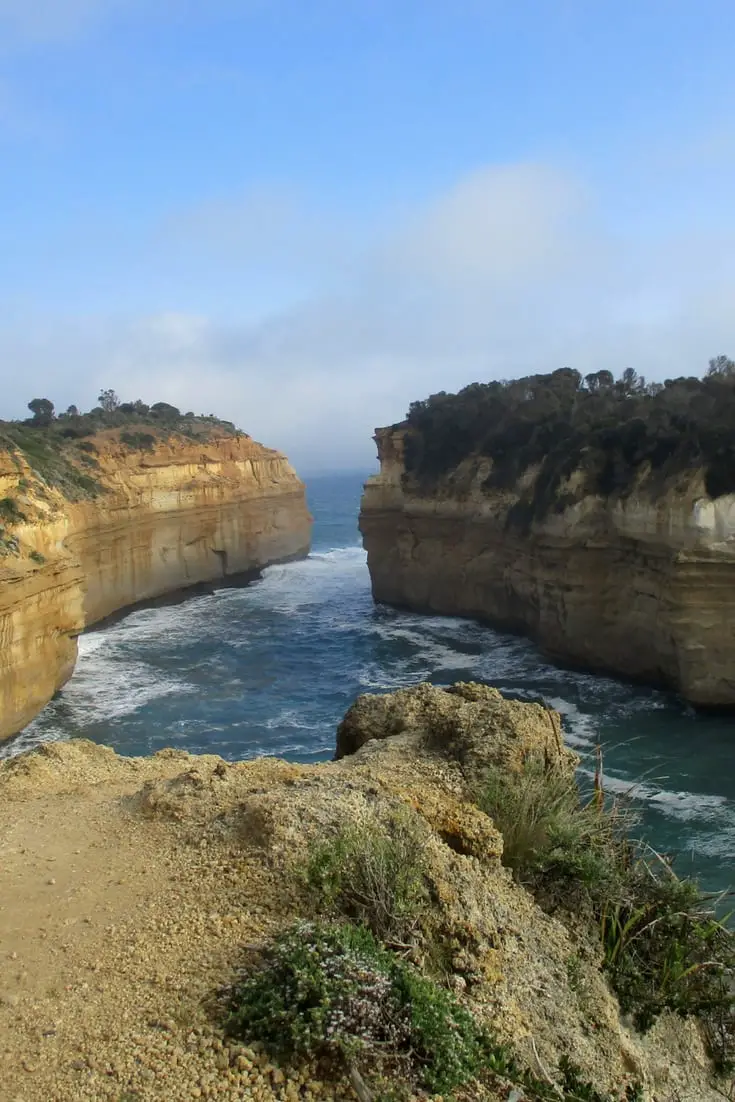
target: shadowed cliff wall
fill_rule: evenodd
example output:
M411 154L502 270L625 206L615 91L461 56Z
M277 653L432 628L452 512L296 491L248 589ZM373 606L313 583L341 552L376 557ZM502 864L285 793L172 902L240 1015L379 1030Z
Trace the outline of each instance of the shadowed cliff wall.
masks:
M381 471L365 484L360 520L375 600L399 606L481 619L498 627L528 634L559 659L673 688L697 706L735 708L735 495L709 499L701 471L691 470L664 489L648 487L644 477L635 491L622 498L605 498L585 492L583 480L573 473L558 490L564 506L521 530L509 521L509 512L534 481L531 468L511 491L487 490L491 459L469 458L427 491L404 468L405 425L376 431Z

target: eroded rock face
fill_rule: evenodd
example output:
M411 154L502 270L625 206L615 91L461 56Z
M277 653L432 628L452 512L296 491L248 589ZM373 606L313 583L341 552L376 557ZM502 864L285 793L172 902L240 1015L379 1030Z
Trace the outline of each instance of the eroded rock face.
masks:
M457 683L445 690L424 682L417 686L382 695L366 694L360 696L347 712L337 731L336 761L354 753L367 743L407 732L424 743L426 750L457 761L471 778L492 767L515 773L532 758L547 767L553 765L573 773L578 759L563 743L558 713L539 704L526 704L521 708L504 698L497 689L477 683Z
M382 471L366 483L360 518L375 600L398 606L481 619L499 627L528 634L559 659L673 688L697 706L735 708L735 501L729 496L710 501L703 488L701 473L695 471L665 491L642 484L637 492L617 503L585 495L571 479L563 488L567 504L522 534L508 522L508 513L535 472L528 471L518 492L486 492L481 487L491 468L489 459L465 462L430 493L423 493L404 473L402 429L378 429L376 435Z
M284 456L244 436L227 435L199 441L178 437L159 442L151 451L130 451L114 437L96 437L97 477L103 491L96 498L74 502L41 483L21 457L0 456L0 498L13 498L26 519L12 525L11 534L20 542L21 554L0 559L0 739L22 729L71 675L76 657L76 637L82 629L127 606L203 583L215 582L256 571L271 563L305 556L310 546L310 522L303 485Z
M474 804L472 795L488 763L516 767L524 757L572 769L575 757L558 742L559 717L535 705L505 700L495 689L460 683L445 691L425 684L382 697L362 696L345 718L338 737L340 760L314 766L266 759L235 763L168 750L149 758L130 759L83 740L53 744L0 765L0 813L34 828L23 844L33 853L46 854L48 839L74 803L77 831L96 840L91 857L111 885L125 872L119 837L133 831L156 892L185 889L186 918L171 925L198 933L184 944L185 966L170 964L177 982L164 988L146 982L147 974L126 976L115 961L104 963L93 989L83 994L73 982L54 993L53 1018L66 1022L62 1043L73 1048L78 1034L89 1041L95 1005L112 990L114 998L105 1011L103 1066L115 1064L132 1031L145 1046L145 1022L120 1017L133 983L138 1013L142 989L151 988L164 1003L145 1016L178 1019L179 1007L202 997L200 972L210 973L217 953L226 945L223 974L211 977L211 987L226 981L245 943L266 939L300 917L315 917L303 879L312 843L327 843L345 826L387 821L397 810L409 816L423 838L430 901L424 917L437 941L446 947L449 981L467 1006L538 1075L540 1063L555 1076L562 1055L570 1056L600 1090L620 1089L623 1081L640 1080L645 1101L676 1097L692 1102L714 1102L718 1095L698 1027L667 1014L643 1037L626 1027L600 970L599 947L542 910L501 864L503 839L494 823ZM184 905L154 897L150 907L145 896L134 907L136 961L176 949L176 928L161 946L161 919ZM75 891L61 893L51 916L46 903L32 911L53 947L77 937L67 920L86 874L83 858L68 849ZM7 902L0 915L0 934L19 925L17 913L39 896L37 871L24 878L0 868L0 893ZM16 1036L19 1020L33 1024L51 1014L44 1001L67 957L58 950L23 1003L13 1009ZM33 1081L39 1099L64 1095L51 1080L70 1060L43 1063ZM104 923L119 923L124 897L106 909ZM60 884L67 873L61 853L52 869ZM324 1098L344 1099L345 1094L325 1086ZM25 937L36 945L36 928L25 925ZM19 1059L8 1068L25 1076ZM102 820L110 826L103 834L93 828ZM197 870L182 868L196 856Z

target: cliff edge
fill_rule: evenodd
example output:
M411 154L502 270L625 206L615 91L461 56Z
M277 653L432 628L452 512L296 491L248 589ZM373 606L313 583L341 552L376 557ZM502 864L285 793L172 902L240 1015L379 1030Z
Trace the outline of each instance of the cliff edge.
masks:
M420 404L405 423L375 430L381 470L366 483L359 517L375 600L411 609L477 618L501 629L529 635L556 659L674 689L696 706L732 709L735 705L735 483L732 473L732 435L712 416L707 440L702 422L686 421L681 402L718 400L721 417L735 425L731 382L721 398L698 380L674 381L671 396L617 393L609 400L572 382L566 394L547 385L551 375L536 387L527 380L494 386L526 388L512 403L502 390L490 398L499 404L495 423L484 408L485 394L442 395ZM554 405L554 418L536 412L541 395ZM564 400L574 403L575 414L565 413ZM588 418L580 429L574 420Z
M311 519L306 506L304 486L284 456L242 434L213 425L184 432L144 425L136 432L107 429L76 439L48 442L40 428L17 429L0 438L0 739L12 735L29 722L73 673L79 632L127 606L204 583L225 582L256 572L270 563L302 557L309 551Z
M301 1099L357 1099L335 1063L330 1069L276 1063L252 1035L238 1041L224 1031L216 992L249 968L284 927L325 914L325 904L311 897L303 873L324 846L336 846L347 826L368 840L375 824L406 823L419 842L426 895L420 916L442 956L423 962L543 1083L544 1091L514 1090L503 1068L492 1067L452 1096L467 1102L520 1098L714 1102L720 1095L698 1023L665 1011L644 1035L624 1023L601 968L601 951L581 928L543 910L503 865L504 839L495 824L473 801L487 769L500 768L507 779L532 766L571 775L576 759L561 743L559 716L540 705L510 702L490 687L462 683L446 691L425 684L382 697L359 697L338 732L338 761L306 766L267 758L238 763L166 749L149 758L126 758L84 740L50 744L0 764L0 841L5 855L0 870L0 941L6 963L0 981L2 1096L40 1102L92 1099ZM600 1093L563 1091L559 1085L566 1055ZM420 1090L400 1078L389 1097L427 1100L440 1092Z

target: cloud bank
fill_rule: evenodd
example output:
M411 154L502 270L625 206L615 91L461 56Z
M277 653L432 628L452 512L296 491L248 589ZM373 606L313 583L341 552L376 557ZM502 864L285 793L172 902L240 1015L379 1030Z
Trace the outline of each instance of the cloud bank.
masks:
M111 310L92 317L53 318L28 305L22 319L0 318L0 355L5 415L20 416L32 396L49 396L59 407L94 404L98 388L112 386L127 399L166 400L182 408L225 415L265 443L285 449L302 470L367 466L373 462L372 428L401 418L411 400L468 383L570 365L584 372L606 368L618 373L628 364L652 379L701 372L712 354L735 353L735 234L732 227L681 223L672 231L646 234L613 229L602 215L602 199L573 172L545 163L483 166L423 204L370 228L351 226L290 198L265 193L176 213L149 231L145 263L160 274L148 310L124 316ZM202 311L178 308L176 298L194 299L201 286ZM260 301L260 276L268 282L269 293ZM219 287L227 308L216 308Z

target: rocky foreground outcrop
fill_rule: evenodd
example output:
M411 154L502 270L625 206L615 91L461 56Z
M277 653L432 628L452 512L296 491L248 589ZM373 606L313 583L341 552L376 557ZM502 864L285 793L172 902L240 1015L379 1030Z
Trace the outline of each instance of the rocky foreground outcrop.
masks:
M115 431L100 433L84 442L86 466L70 461L67 466L91 492L73 494L67 486L55 484L33 466L34 458L17 449L0 450L0 524L4 555L0 560L0 739L13 734L29 722L71 675L76 657L76 638L83 629L128 606L203 583L226 583L272 563L305 556L309 551L311 519L306 508L304 486L284 456L243 434L215 433L198 440L175 433L149 434L145 449L127 446Z
M467 460L427 488L405 470L405 425L375 430L382 470L365 484L360 520L375 600L400 607L477 618L505 630L527 634L557 659L602 671L613 672L675 690L696 706L734 708L735 696L735 494L711 499L704 489L704 471L691 469L663 486L643 477L634 491L610 500L587 492L581 472L572 475L558 488L558 506L526 526L516 524L511 510L533 491L537 469L528 468L517 485L507 490L487 488L493 461L478 456Z
M269 759L235 763L168 750L146 759L127 759L86 741L52 744L0 764L0 944L5 962L0 980L0 1076L5 1098L41 1102L93 1099L335 1099L355 1098L348 1083L317 1080L313 1069L277 1068L257 1046L229 1042L218 1027L212 996L243 959L299 916L314 916L302 875L311 845L333 838L343 826L403 812L412 816L424 839L434 929L453 950L448 981L470 1009L496 1032L537 1075L555 1077L561 1056L569 1054L601 1091L639 1081L644 1101L716 1102L718 1094L697 1025L665 1013L644 1037L625 1026L599 967L599 948L539 907L501 864L503 838L471 798L486 766L515 770L534 759L567 771L576 760L561 742L559 716L540 705L511 702L489 687L459 684L446 691L425 684L384 697L360 697L339 729L336 762L305 766ZM460 1094L466 1100L519 1098L506 1087Z

